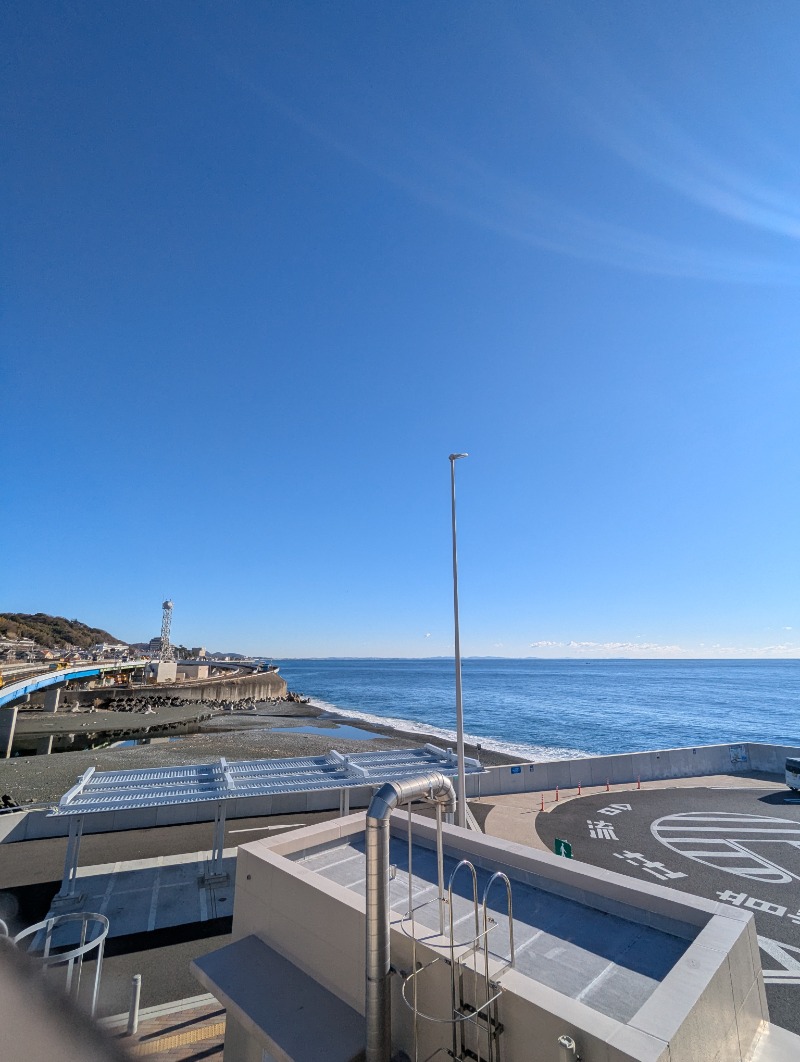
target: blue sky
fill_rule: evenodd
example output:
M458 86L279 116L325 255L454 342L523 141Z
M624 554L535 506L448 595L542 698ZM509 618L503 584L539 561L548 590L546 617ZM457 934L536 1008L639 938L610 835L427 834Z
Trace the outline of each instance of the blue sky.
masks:
M133 641L158 634L162 597L173 597L175 640L276 656L452 654L448 453L469 451L457 468L462 647L467 655L800 656L798 517L800 238L798 8L796 3L390 3L112 3L8 1L2 7L2 257L0 264L4 518L0 535L4 611L42 611L80 618Z

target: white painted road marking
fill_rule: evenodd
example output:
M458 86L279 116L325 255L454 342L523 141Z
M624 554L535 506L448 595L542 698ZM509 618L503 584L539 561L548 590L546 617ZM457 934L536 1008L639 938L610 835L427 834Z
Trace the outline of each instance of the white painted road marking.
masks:
M163 857L159 856L158 859L153 887L147 927L148 931L152 931L155 927L158 905L158 898L160 886L161 870L163 863Z
M677 879L687 877L684 872L671 871L665 866L663 862L649 860L641 853L633 852L626 850L621 853L614 853L615 857L622 859L632 865L645 871L662 880Z
M98 910L98 913L105 914L115 883L119 880L117 876L119 872L120 863L118 861L114 866L112 873L111 873Z
M765 984L781 984L800 985L800 948L779 942L759 935L758 940L760 948L782 967L777 970L771 969L763 971Z
M723 870L741 877L776 884L786 884L794 880L800 880L800 876L777 861L782 855L777 851L775 859L769 859L753 849L755 845L783 845L795 850L793 857L800 848L800 823L776 817L719 812L715 813L685 812L664 816L651 824L651 833L660 843L681 855L718 870Z
M632 810L632 805L627 803L616 803L600 809L598 813L603 815L612 816L619 814L624 811L628 811Z
M594 839L609 840L619 841L612 824L599 820L594 821L587 820L590 837Z

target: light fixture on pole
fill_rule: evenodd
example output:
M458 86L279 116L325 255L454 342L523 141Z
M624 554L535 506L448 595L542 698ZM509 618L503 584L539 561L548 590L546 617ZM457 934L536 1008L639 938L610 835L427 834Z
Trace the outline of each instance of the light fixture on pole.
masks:
M455 461L467 457L467 453L455 453L449 455L451 470L452 549L453 555L453 584L454 606L456 708L458 773L457 784L457 826L466 827L466 807L464 741L462 695L459 619L456 532Z

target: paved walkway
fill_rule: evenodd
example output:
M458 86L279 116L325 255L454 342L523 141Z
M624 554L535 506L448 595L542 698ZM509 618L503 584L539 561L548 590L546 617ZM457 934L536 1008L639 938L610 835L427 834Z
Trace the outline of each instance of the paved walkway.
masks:
M99 1023L122 1043L133 1059L146 1058L156 1062L222 1062L225 1027L225 1011L211 994L205 994L140 1011L137 1034L127 1035L128 1014L124 1014L103 1020Z
M585 796L608 792L610 802L613 795L638 790L658 790L678 788L759 788L772 789L783 783L783 775L755 772L671 779L606 786L583 786L579 794L578 789L566 789L559 792L557 801L555 792L533 792L483 797L479 800L469 800L469 806L485 833L491 836L526 845L542 851L551 851L539 838L536 828L537 815L551 811L562 803Z

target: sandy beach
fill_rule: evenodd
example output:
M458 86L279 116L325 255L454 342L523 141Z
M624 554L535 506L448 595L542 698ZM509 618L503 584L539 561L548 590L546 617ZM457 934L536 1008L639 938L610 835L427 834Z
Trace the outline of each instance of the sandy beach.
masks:
M232 760L321 756L334 749L344 753L364 753L380 749L419 747L429 741L442 747L442 741L432 736L428 739L418 732L407 732L339 715L333 716L311 704L286 701L258 703L255 711L218 711L198 724L197 732L176 737L153 737L152 743L125 747L107 747L34 756L20 756L0 761L0 794L7 793L20 804L57 801L89 766L100 770L121 770L209 762L222 756ZM486 766L519 762L515 757L466 745L466 755L479 758ZM59 722L69 719L74 730L81 731L81 722L90 725L94 717L73 714L59 718ZM374 736L371 741L343 735L338 727L352 727ZM158 714L128 718L157 727L166 721ZM296 733L298 726L311 732Z

